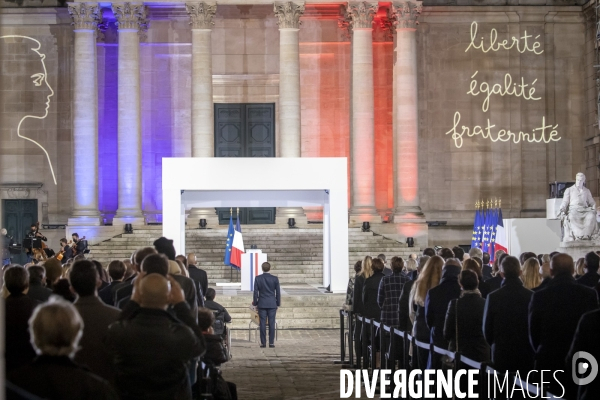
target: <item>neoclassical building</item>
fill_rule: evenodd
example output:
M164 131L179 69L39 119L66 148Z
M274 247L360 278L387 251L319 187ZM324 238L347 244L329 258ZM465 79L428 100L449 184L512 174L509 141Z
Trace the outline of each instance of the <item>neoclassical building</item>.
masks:
M595 80L595 18L594 5L551 0L499 1L298 2L274 2L237 0L180 3L175 1L54 3L29 0L2 3L0 33L0 193L3 224L16 213L33 216L47 224L68 224L70 229L91 229L99 239L129 223L162 222L162 157L348 157L349 223L354 227L367 220L377 231L417 238L418 245L469 243L475 201L501 198L504 217L544 217L549 181L572 181L577 171L586 171L591 192L598 196L597 94ZM301 224L322 218L318 209L248 210L247 223L284 223L292 216ZM220 215L213 209L192 209L187 224L195 227L202 218L215 225ZM234 179L261 179L234 170ZM191 177L212 171L180 171Z

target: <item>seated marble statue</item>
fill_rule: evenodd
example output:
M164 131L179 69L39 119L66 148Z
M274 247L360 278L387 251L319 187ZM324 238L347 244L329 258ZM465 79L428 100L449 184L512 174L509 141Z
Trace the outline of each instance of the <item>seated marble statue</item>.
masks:
M578 240L591 240L593 236L597 233L598 225L596 218L596 204L589 189L584 186L585 180L585 175L581 172L576 175L576 181L575 185L565 190L562 204L559 212L557 216L562 220L563 228L563 242Z

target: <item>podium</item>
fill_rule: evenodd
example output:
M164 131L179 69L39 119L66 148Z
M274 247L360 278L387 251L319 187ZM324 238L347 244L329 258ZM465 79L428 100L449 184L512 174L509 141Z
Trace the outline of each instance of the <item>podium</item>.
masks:
M262 252L262 250L252 249L243 254L241 259L242 263L241 272L241 291L254 291L254 283L255 277L262 274L262 263L267 262L267 254Z

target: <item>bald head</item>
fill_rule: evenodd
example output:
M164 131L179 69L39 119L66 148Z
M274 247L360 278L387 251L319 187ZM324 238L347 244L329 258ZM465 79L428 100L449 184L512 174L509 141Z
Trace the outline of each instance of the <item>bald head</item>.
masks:
M569 255L565 253L559 253L552 257L550 264L550 268L552 276L555 276L565 274L574 275L574 265L573 258Z
M140 285L140 292L141 306L146 308L165 309L167 308L169 301L170 285L168 280L163 276L156 273L152 273L142 278Z

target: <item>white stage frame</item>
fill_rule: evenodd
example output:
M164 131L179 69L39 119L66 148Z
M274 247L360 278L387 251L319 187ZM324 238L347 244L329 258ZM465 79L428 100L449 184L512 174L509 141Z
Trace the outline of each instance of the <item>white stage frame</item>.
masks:
M348 211L347 158L163 158L163 183L163 235L173 240L177 254L185 254L185 208L200 207L286 207L323 206L323 286L330 286L332 293L346 293L349 275L348 236Z

